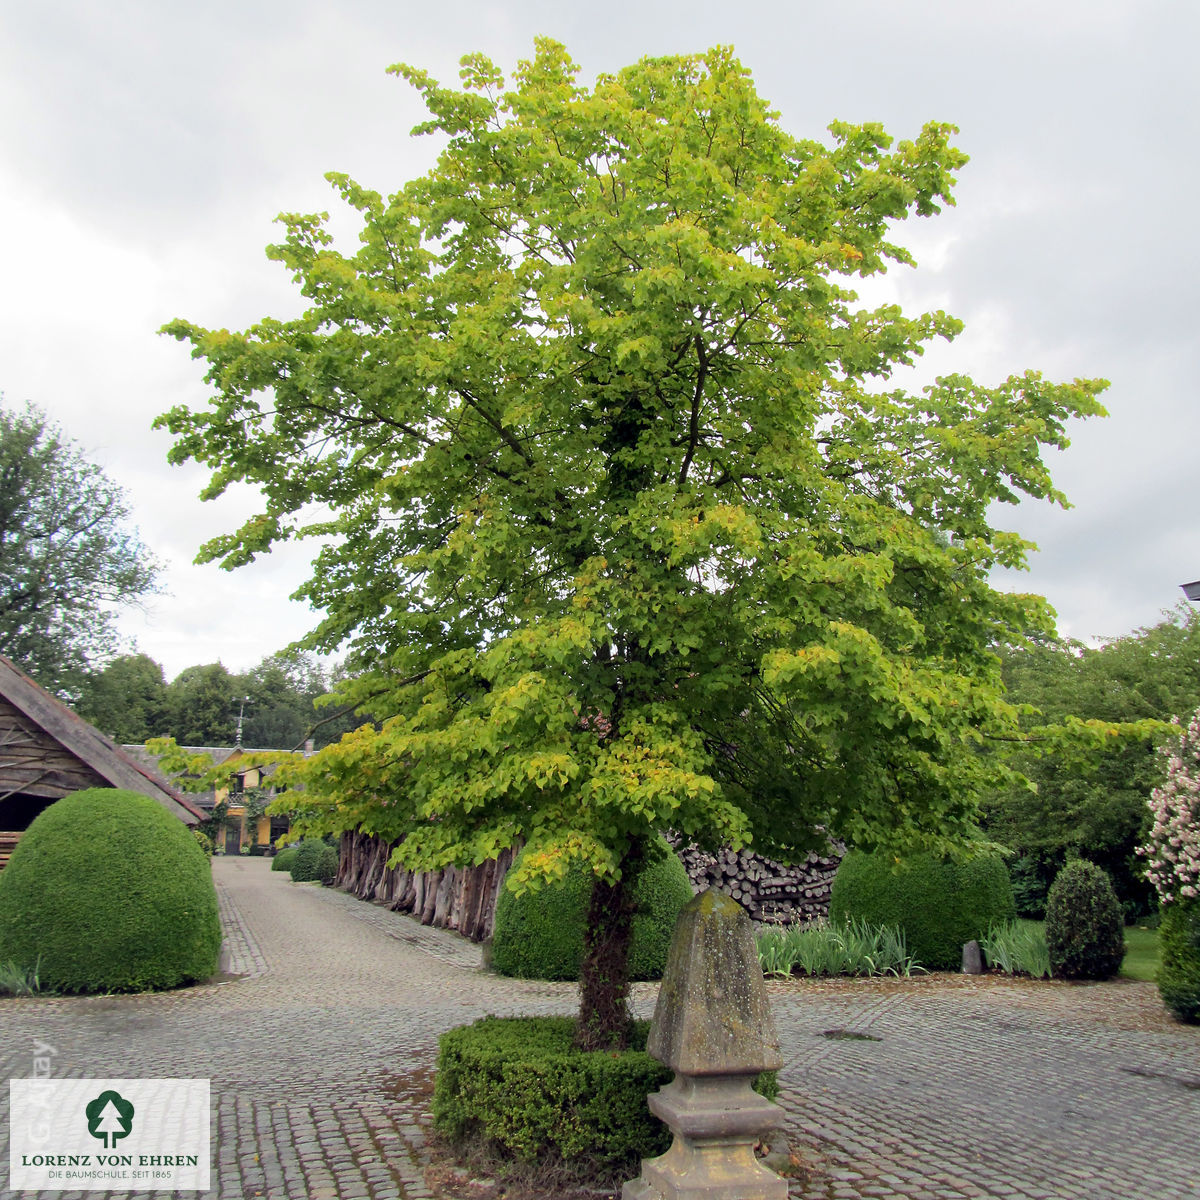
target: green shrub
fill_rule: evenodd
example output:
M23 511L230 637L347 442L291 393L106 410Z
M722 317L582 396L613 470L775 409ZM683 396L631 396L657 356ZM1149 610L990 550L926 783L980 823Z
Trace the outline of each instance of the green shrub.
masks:
M339 862L337 850L324 841L317 839L308 839L298 844L290 869L293 882L327 881L332 880L337 874Z
M1167 905L1163 908L1159 934L1161 961L1157 979L1160 994L1168 1010L1178 1019L1187 1023L1200 1024L1200 901L1192 899Z
M277 852L272 861L271 871L290 871L295 861L298 850L297 845L290 845Z
M212 856L214 851L214 844L212 840L206 833L199 829L192 829L192 835L197 843L206 856Z
M842 860L833 884L829 920L838 925L855 918L874 926L894 925L902 931L911 960L930 970L953 970L961 967L963 944L982 938L994 922L1013 919L1016 910L1007 871L999 856L983 854L963 863L944 861L929 855L915 855L897 865L891 854L853 851Z
M1118 972L1125 952L1123 915L1109 877L1101 868L1085 860L1075 860L1066 864L1056 877L1047 896L1045 934L1052 974L1058 979L1108 979Z
M1035 923L1028 921L1011 921L994 923L980 944L989 966L1005 973L1028 975L1035 979L1048 978L1051 974L1049 954L1044 933Z
M221 937L210 864L188 827L150 798L132 791L93 788L61 799L38 816L17 845L6 869L0 873L0 961L10 960L17 969L36 970L42 988L66 992L122 992L169 988L211 976L216 969Z
M787 978L796 973L812 977L892 975L906 978L921 971L907 951L903 933L894 926L876 927L854 919L844 924L818 922L811 925L763 928L756 937L760 964L765 975Z
M492 945L492 967L501 974L523 978L550 980L578 980L583 951L584 925L593 876L587 868L574 865L563 880L517 896L506 888L501 891L496 910ZM675 853L661 840L662 858L642 872L634 888L638 909L633 921L629 961L630 979L638 980L661 979L678 912L693 896L686 872ZM522 861L524 850L513 865L516 870Z
M569 1161L577 1165L582 1160L600 1170L616 1168L635 1170L640 1159L664 1153L670 1142L670 1133L648 1109L647 1096L671 1079L673 1073L644 1052L649 1022L635 1022L633 1046L623 1053L578 1051L572 1045L575 1023L568 1017L508 1018L488 1017L441 1035L432 1111L436 1130L454 1142L482 1139L502 1156L526 1162ZM754 1087L772 1100L778 1091L776 1074L772 1071L759 1076Z

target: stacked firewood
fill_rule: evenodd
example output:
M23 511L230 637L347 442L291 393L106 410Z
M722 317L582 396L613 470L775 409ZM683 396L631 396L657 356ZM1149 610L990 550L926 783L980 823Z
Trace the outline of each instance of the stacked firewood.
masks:
M798 864L785 864L747 850L722 849L714 854L669 837L687 872L694 890L698 892L710 886L718 887L740 903L755 922L781 924L818 919L828 914L831 885L844 851L841 845L832 843L826 856L811 852Z

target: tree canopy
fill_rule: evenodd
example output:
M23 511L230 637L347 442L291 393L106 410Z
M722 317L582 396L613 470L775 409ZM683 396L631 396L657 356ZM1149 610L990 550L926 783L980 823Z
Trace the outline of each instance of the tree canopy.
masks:
M0 396L0 651L51 691L71 693L82 674L114 654L120 642L113 624L116 607L136 602L154 590L157 565L129 523L129 507L122 490L37 408L10 409Z
M993 525L994 504L1031 496L1062 502L1041 457L1044 446L1065 447L1068 419L1101 412L1098 379L1055 384L1030 371L989 387L957 375L912 392L893 379L931 340L960 331L953 316L861 305L852 284L913 259L891 236L896 222L940 211L966 158L943 123L896 142L880 126L833 123L827 143L790 137L729 50L643 60L586 88L563 47L543 38L510 83L481 55L464 58L460 91L408 65L392 68L420 91L444 145L435 168L386 197L336 173L328 178L362 223L358 249L338 250L321 215L284 214L284 239L269 252L291 271L308 306L302 315L233 333L179 320L166 327L209 364L210 404L159 418L176 437L171 459L211 466L210 497L239 480L262 489L263 512L202 552L232 568L293 537L325 537L304 593L325 614L309 645L350 647L358 676L349 691L383 722L333 745L306 768L312 822L406 836L397 856L414 867L483 860L519 837L531 845L520 887L587 862L621 929L622 889L657 829L793 855L827 832L859 845L943 851L975 836L978 796L1004 769L976 747L1015 730L995 648L1052 627L1044 601L991 588L989 570L1022 565L1030 544Z

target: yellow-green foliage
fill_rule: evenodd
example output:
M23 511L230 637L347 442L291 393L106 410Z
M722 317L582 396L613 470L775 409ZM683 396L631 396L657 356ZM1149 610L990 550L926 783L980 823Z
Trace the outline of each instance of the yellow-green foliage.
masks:
M563 878L518 895L504 888L497 903L491 963L502 975L551 980L578 980L583 949L584 922L593 876L586 868L575 864ZM680 909L693 897L686 871L670 847L660 838L661 859L642 872L634 888L639 912L634 916L629 961L631 980L657 979L662 975L673 929ZM520 872L526 852L522 852L512 870Z
M1015 907L1007 870L998 855L984 855L959 863L941 860L929 855L916 855L897 863L892 856L882 852L871 854L855 851L844 857L834 881L831 898L830 919L836 922L857 919L873 925L895 925L903 932L909 953L916 963L930 970L953 970L961 966L962 947L967 941L984 939L991 924L1014 919Z
M185 825L156 802L136 792L92 788L61 799L40 815L21 839L0 879L0 960L37 970L42 989L70 992L126 992L169 988L211 976L216 971L221 935L210 861Z

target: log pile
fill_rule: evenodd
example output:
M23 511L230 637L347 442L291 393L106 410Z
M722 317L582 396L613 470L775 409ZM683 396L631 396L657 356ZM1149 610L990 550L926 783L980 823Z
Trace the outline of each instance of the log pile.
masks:
M450 868L432 872L412 872L402 868L388 868L387 863L395 844L357 831L342 834L339 856L339 871L334 885L362 899L380 904L394 911L410 913L424 924L456 931L475 942L482 942L491 936L499 889L518 848L503 851L498 858L470 868Z
M780 924L808 921L827 916L832 882L845 850L840 844L832 844L826 857L811 851L802 863L785 864L747 850L737 851L726 848L713 854L669 836L697 893L712 885L718 887L740 903L754 922Z

